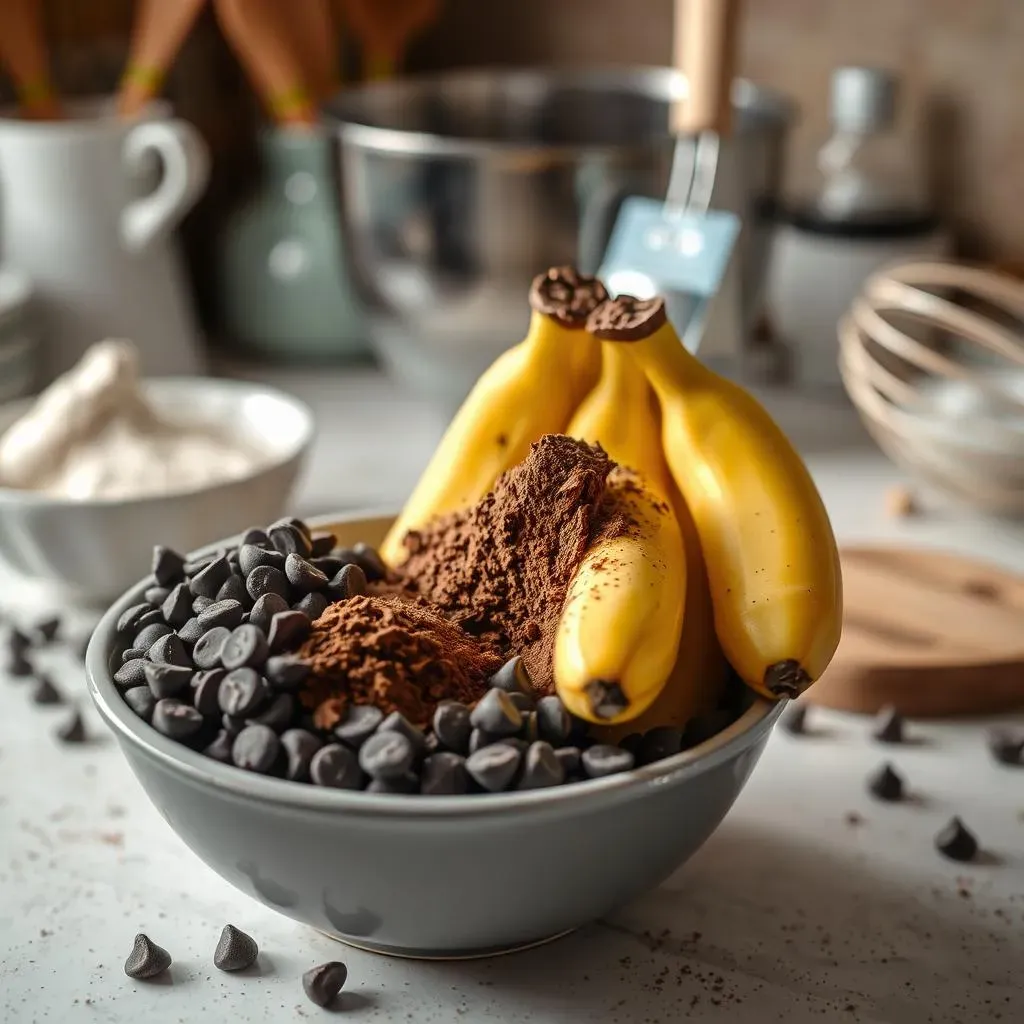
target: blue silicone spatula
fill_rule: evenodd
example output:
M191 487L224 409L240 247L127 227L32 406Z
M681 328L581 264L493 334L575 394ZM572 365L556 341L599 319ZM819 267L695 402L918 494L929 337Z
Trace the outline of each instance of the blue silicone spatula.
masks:
M734 70L740 0L674 0L674 64L686 74L686 94L674 98L669 110L669 127L676 140L668 187L664 201L631 195L622 203L599 273L613 295L626 293L644 297L667 293L670 317L689 351L698 350L712 300L717 293L728 266L741 224L735 213L710 209L719 162L720 140L730 130L732 111L730 90Z

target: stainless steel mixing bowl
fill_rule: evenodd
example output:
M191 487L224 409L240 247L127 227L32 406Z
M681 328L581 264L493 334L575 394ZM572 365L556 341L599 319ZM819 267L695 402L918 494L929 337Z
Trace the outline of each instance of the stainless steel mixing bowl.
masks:
M551 265L574 262L589 273L597 269L622 199L629 194L664 196L672 145L667 126L669 99L686 94L686 78L668 68L625 69L597 71L468 71L368 85L347 92L326 105L325 118L336 127L340 148L342 226L359 288L369 310L373 342L390 370L405 383L446 403L457 403L494 356L523 336L528 318L526 297L532 276ZM793 110L785 100L744 80L734 83L735 136L724 145L713 205L741 213L745 227L739 242L738 270L721 302L732 306L738 330L750 325L758 311L771 233L771 213L780 183L784 145Z

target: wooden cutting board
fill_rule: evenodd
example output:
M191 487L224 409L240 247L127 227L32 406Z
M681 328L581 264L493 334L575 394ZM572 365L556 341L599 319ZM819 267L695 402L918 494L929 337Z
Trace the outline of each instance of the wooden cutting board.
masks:
M908 716L929 717L987 713L1024 707L1024 579L989 564L937 550L866 546L843 548L844 626L841 643L831 666L803 698L814 704L871 714L889 703Z

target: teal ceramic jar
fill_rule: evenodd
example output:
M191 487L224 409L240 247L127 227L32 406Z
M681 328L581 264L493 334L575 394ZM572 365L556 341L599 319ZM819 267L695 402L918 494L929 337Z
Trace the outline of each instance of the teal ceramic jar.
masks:
M321 132L270 128L260 135L261 179L257 192L229 219L221 242L219 294L221 328L235 348L285 361L342 361L369 358L370 352L361 308L351 285L341 232L331 145Z

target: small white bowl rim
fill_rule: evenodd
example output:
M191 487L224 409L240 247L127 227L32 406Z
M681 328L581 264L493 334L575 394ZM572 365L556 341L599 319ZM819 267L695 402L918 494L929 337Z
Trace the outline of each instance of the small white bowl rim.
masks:
M265 395L290 407L301 419L301 429L288 443L287 448L279 454L259 463L246 473L203 485L134 498L96 498L80 500L54 496L35 490L0 486L0 505L19 505L37 508L86 509L119 508L143 509L172 500L208 493L254 480L291 463L308 449L314 438L316 427L314 412L307 404L294 396L271 386L248 381L209 377L168 376L146 379L143 383L144 391L160 396L182 393L198 395L202 393ZM0 412L17 405L29 409L35 398L22 398L0 404Z
M772 727L789 701L771 702L759 696L737 720L704 742L661 761L603 778L539 790L467 796L437 796L378 794L321 787L260 775L222 764L162 735L132 711L115 685L108 666L116 637L116 622L123 610L140 601L143 590L153 582L150 576L129 589L104 614L90 638L86 655L87 686L92 700L108 726L139 753L203 787L210 787L237 798L276 805L287 810L338 813L359 817L480 818L533 808L569 805L574 807L613 796L637 796L648 786L680 783L735 758ZM310 527L372 519L377 512L310 517ZM237 542L237 537L208 545L190 557Z

